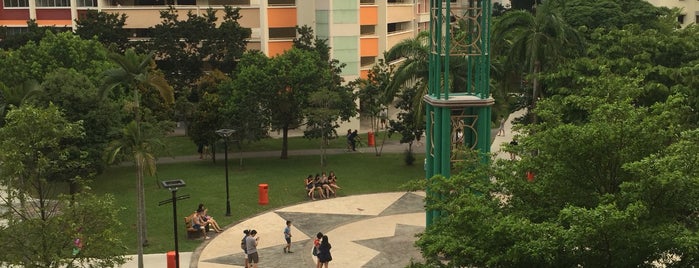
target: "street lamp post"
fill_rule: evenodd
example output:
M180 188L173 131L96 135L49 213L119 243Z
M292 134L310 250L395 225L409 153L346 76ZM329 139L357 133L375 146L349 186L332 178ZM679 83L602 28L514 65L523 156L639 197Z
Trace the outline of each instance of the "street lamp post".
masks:
M224 149L225 168L226 190L226 212L225 216L231 216L231 209L230 202L229 187L228 164L228 139L235 131L236 130L228 129L220 129L215 132L219 135L224 138L225 150Z
M159 206L169 203L172 203L173 213L173 230L174 236L175 258L175 267L178 268L180 267L179 258L179 250L177 230L178 223L177 218L177 212L176 201L185 199L189 198L189 195L176 196L178 195L176 193L179 188L186 186L185 182L180 179L175 180L163 181L161 183L163 187L164 187L171 191L172 195L172 199L164 200L159 202Z

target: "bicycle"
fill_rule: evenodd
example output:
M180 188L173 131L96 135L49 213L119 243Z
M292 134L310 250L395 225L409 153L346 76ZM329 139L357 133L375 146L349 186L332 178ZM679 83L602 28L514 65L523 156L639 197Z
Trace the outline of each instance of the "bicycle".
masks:
M358 151L356 150L360 148L365 146L364 145L361 140L359 136L357 136L353 139L354 145L354 147L352 143L353 142L348 141L347 144L347 150L345 151L349 152Z

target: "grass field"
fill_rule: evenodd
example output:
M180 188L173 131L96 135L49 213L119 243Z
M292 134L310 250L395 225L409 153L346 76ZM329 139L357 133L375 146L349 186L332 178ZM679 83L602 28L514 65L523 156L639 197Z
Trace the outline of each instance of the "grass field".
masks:
M204 203L209 208L209 212L223 227L269 210L302 202L324 202L322 201L306 201L303 180L307 175L321 172L318 162L318 156L296 156L284 160L276 158L250 158L245 160L242 167L235 161L229 162L229 183L232 212L232 217L224 217L226 200L224 161L202 161L158 165L158 176L145 178L147 220L149 245L145 249L145 253L161 253L173 249L173 219L171 203L159 207L157 202L171 198L171 193L167 190L159 187L159 180L183 179L187 185L178 191L177 195L190 195L189 199L177 201L177 217L180 246L180 251L192 251L200 244L202 240L186 240L183 218L193 212L199 203ZM423 165L405 166L402 154L385 154L379 157L369 154L341 154L329 156L326 171L334 170L338 177L338 184L343 188L337 196L342 196L381 192L399 191L399 186L410 180L424 177ZM92 186L97 193L111 193L115 196L119 205L124 208L119 216L125 228L124 240L132 253L135 253L136 244L135 225L136 214L135 169L131 166L111 167L97 178ZM269 185L269 204L265 206L258 205L258 186L261 182ZM184 144L181 137L176 137L173 143ZM417 163L422 163L424 157L418 154Z
M158 152L158 156L173 156L192 155L197 154L197 145L187 136L170 136L163 140L167 149ZM267 138L251 143L244 143L239 147L238 143L231 141L229 144L231 150L235 152L244 151L242 152L263 151L281 151L281 139L273 138ZM320 148L320 139L308 139L301 137L290 137L288 141L289 150L314 149ZM346 138L340 135L338 138L330 140L326 148L346 148ZM399 133L395 133L390 137L385 138L388 141L399 141L401 136ZM380 143L384 135L384 131L376 132L376 142ZM220 141L215 145L218 152L223 152L223 142ZM366 144L367 133L361 134L362 139Z

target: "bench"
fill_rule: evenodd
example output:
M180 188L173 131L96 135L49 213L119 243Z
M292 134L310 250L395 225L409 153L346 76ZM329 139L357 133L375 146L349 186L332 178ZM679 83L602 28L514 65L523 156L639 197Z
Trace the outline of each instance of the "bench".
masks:
M197 239L202 237L202 232L199 230L194 229L193 224L193 218L199 216L196 212L186 217L184 217L185 227L187 233L187 239ZM208 226L207 224L205 231L208 232Z

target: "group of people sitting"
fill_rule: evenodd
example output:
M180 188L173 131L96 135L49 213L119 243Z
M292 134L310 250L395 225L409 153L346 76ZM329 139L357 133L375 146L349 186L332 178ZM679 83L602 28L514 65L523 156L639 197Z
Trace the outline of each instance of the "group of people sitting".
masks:
M316 200L315 193L318 192L319 194L319 198L329 198L331 195L336 197L337 190L342 188L337 185L337 178L334 172L330 171L328 175L324 172L320 174L316 174L315 177L311 174L305 179L305 184L308 197L312 199L312 200Z
M204 239L209 239L207 232L212 229L214 232L219 233L223 231L223 230L214 219L212 216L208 215L208 208L204 208L204 204L199 204L198 208L191 219L192 221L192 228L198 231L202 232Z

